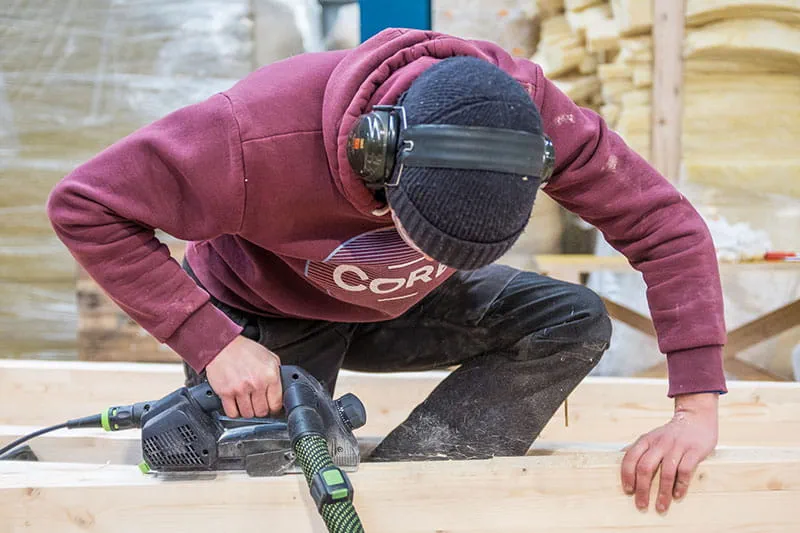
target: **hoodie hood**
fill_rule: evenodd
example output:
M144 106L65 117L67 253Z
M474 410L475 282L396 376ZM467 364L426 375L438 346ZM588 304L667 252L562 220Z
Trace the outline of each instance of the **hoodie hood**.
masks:
M419 75L440 60L455 56L470 56L484 59L508 70L513 70L514 62L501 49L487 43L471 41L430 31L402 29L388 29L382 31L347 53L331 74L326 87L322 114L324 142L331 172L340 191L356 209L369 216L384 216L386 205L374 198L373 194L349 165L346 150L347 137L360 116L368 112L376 105L393 105Z

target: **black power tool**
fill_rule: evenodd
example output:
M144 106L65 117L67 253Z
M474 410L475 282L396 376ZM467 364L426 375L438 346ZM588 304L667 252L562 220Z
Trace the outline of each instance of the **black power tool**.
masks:
M0 450L0 459L26 440L55 429L101 427L108 431L141 428L142 472L176 474L232 470L243 470L252 476L273 476L303 471L317 507L331 532L347 532L364 531L352 505L353 489L346 472L356 471L360 461L359 444L352 431L366 424L365 408L357 397L348 393L335 401L315 378L298 366L281 366L284 416L272 418L232 418L225 416L220 399L208 383L178 389L158 400L112 407L99 414L77 419L30 434Z

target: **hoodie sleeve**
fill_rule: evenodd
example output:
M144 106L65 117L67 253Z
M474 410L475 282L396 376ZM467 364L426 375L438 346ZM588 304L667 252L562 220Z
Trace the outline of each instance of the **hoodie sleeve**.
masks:
M54 231L77 261L120 308L160 342L167 344L198 372L220 351L242 330L209 302L209 295L194 283L155 235L156 228L183 240L203 240L238 231L242 221L245 197L243 164L238 129L228 98L221 93L204 101L178 110L120 140L63 178L50 193L46 208Z
M565 208L597 228L612 247L623 254L634 268L642 273L647 288L646 294L660 349L667 357L669 382L668 395L703 392L727 392L722 362L722 349L726 339L722 291L716 251L707 225L692 205L675 187L623 141L597 113L577 105L544 76L540 67L531 61L500 54L498 62L529 87L542 116L544 130L552 139L556 152L556 166L552 180L543 190Z

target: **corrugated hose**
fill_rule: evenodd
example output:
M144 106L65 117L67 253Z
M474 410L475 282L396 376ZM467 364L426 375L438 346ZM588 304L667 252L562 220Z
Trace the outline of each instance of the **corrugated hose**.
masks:
M344 473L335 468L325 439L318 435L308 435L299 439L295 445L296 462L302 469L310 488L314 492L315 478L320 477L327 477L326 481L331 481L335 491L351 490L350 497L331 503L322 503L320 510L321 515L330 533L363 533L364 529L358 516L352 501L352 489L334 488L341 487L343 482L349 484Z

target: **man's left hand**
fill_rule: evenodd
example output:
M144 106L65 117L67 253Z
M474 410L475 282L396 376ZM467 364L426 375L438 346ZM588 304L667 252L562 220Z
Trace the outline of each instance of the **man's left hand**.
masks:
M649 508L651 487L656 471L661 467L656 509L660 514L667 511L673 499L680 499L684 497L696 468L716 447L718 440L718 393L699 393L680 396L675 398L675 414L672 420L663 426L640 437L627 451L622 462L622 485L627 494L635 495L635 504L641 511Z

